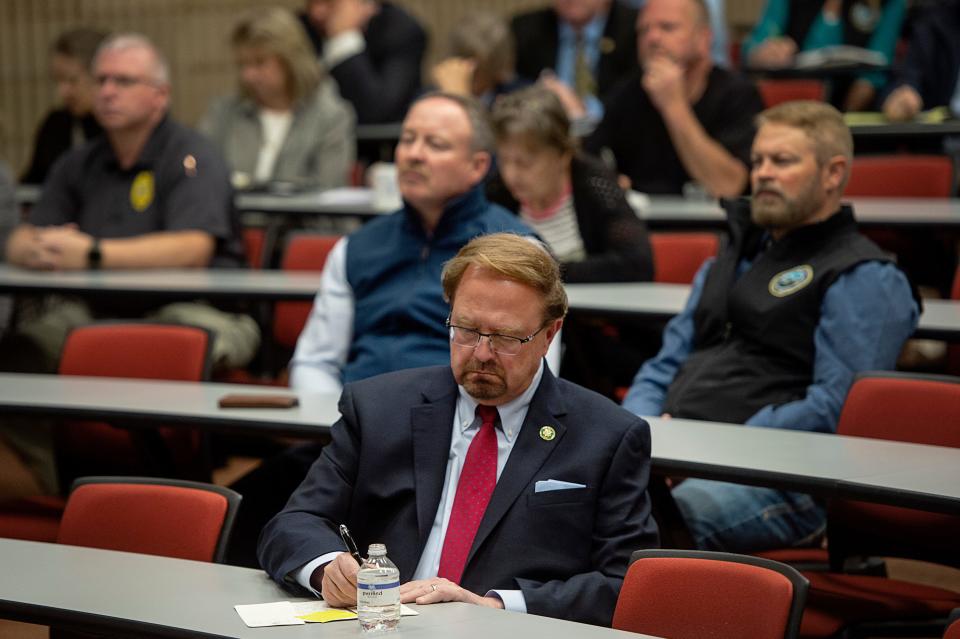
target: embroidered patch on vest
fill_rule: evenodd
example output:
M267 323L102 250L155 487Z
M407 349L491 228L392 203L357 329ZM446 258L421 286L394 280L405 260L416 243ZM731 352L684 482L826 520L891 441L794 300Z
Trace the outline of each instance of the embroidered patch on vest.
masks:
M771 278L768 287L770 294L776 297L784 297L792 294L807 286L813 280L813 268L809 265L802 265L782 271Z
M880 8L877 2L858 2L851 7L850 16L850 20L853 26L859 31L865 33L872 33L875 29L880 19Z
M148 208L153 201L155 189L154 176L153 171L142 171L137 174L132 183L129 196L131 205L135 211L142 212Z

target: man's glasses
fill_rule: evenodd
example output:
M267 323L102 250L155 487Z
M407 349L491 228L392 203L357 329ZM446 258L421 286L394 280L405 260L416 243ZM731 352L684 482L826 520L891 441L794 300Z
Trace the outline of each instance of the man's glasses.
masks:
M139 76L135 76L119 74L101 74L94 77L97 85L101 87L110 82L114 83L118 88L125 89L140 84L155 86L156 82L151 79Z
M491 349L497 354L512 356L519 354L524 344L530 341L546 327L542 325L538 330L526 337L522 338L494 333L484 333L468 328L452 325L448 317L444 325L449 329L451 341L456 345L468 348L475 348L479 345L481 338L487 338Z

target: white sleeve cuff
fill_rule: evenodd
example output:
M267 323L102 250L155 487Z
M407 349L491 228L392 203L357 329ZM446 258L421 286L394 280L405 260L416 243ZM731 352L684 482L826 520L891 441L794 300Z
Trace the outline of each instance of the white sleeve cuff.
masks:
M294 580L306 589L314 593L317 597L321 597L321 593L315 590L310 583L310 579L313 573L317 568L330 562L344 551L334 551L323 555L307 563L294 573Z
M327 40L324 44L321 58L327 69L331 69L343 62L347 59L361 53L365 50L365 41L360 31L356 30L347 31Z
M508 611L523 613L527 612L524 596L522 590L492 590L487 592L485 596L495 596L501 599L504 605L504 609Z

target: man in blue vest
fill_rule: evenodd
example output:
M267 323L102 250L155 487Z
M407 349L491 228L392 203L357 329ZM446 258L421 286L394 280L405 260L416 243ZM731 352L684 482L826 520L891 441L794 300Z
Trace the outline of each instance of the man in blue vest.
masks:
M730 242L717 258L706 263L697 274L685 310L667 325L660 353L642 366L623 404L634 413L747 424L751 426L833 432L848 389L857 371L893 368L902 345L916 326L920 310L906 276L878 247L857 232L851 207L840 203L852 161L852 137L838 110L819 102L792 102L767 110L758 117L759 128L752 147L752 202L737 201L728 209ZM688 478L672 492L698 547L742 553L813 542L824 532L825 512L810 496L778 490Z
M531 233L515 216L486 200L480 184L487 172L492 158L493 136L484 115L472 101L448 94L430 94L415 102L406 116L396 151L399 188L405 204L401 210L373 221L340 241L332 250L323 273L320 290L291 362L291 386L300 390L339 392L343 383L391 371L442 363L449 358L449 341L444 321L449 311L439 283L443 263L453 257L471 238L494 232Z
M531 233L512 213L487 201L481 184L491 163L494 138L483 110L469 98L434 92L415 101L405 118L396 151L399 189L404 201L403 209L372 221L337 243L328 257L312 312L298 342L290 367L290 385L298 390L340 392L344 383L388 372L449 362L449 336L445 323L449 310L440 282L441 267L474 237L496 232ZM279 511L320 453L320 446L311 444L294 448L272 459L233 486L245 498L232 545L230 562L256 566L253 553L260 526Z

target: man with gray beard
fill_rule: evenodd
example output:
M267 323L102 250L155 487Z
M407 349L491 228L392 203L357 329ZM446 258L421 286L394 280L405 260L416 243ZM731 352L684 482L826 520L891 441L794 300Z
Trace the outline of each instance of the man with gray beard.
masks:
M751 156L752 200L737 200L728 206L729 243L716 259L706 262L696 277L684 311L667 325L660 353L641 367L623 405L637 415L658 415L834 433L845 395L857 371L893 369L902 344L916 327L920 305L905 274L876 245L858 233L850 205L840 205L853 154L852 137L838 110L819 102L791 102L760 113ZM826 513L810 496L771 489L691 479L674 488L673 495L698 548L744 552L816 542L823 531Z

